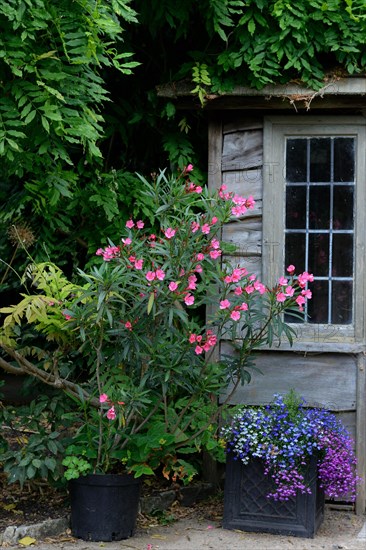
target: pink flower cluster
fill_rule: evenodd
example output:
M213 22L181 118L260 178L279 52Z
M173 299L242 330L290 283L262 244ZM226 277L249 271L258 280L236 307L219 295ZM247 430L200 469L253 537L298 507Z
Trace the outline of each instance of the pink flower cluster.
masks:
M239 305L237 305L232 308L231 307L231 302L227 299L220 301L220 305L219 306L220 310L224 310L229 309L230 311L230 318L235 321L239 321L241 317L241 311L247 311L248 309L248 304L245 302L243 302Z
M129 219L125 224L127 228L131 229L134 227L136 227L138 229L143 229L144 225L144 222L141 220L137 220L139 221L135 222L131 219Z
M196 221L192 221L191 225L191 229L192 233L195 233L200 230L203 234L207 235L211 232L211 227L217 223L218 222L218 218L214 216L209 223L206 220L202 225Z
M121 248L118 246L108 246L104 249L100 248L96 251L96 255L102 256L104 261L108 262L115 258L119 257L120 256Z
M194 192L198 194L202 193L202 187L193 183L194 182L189 182L187 186L187 192L191 193Z
M289 298L293 297L295 293L296 289L294 285L298 285L302 289L300 294L295 298L295 302L298 304L300 312L302 311L307 299L311 299L312 295L311 290L305 288L308 282L313 282L315 277L307 272L303 272L303 273L299 275L295 281L290 281L285 277L280 277L278 283L280 288L276 295L276 300L283 303ZM287 267L287 271L292 275L293 275L295 271L295 267L291 265Z
M244 215L247 209L253 209L255 205L255 201L252 195L247 198L245 198L231 192L227 192L227 185L222 185L219 190L219 197L226 201L230 200L236 205L232 207L231 211L234 216L237 217Z
M195 348L195 352L198 356L204 352L208 352L211 348L215 346L217 342L217 338L215 334L211 330L207 330L205 337L198 335L192 332L189 337L189 343L196 344Z
M257 291L261 294L264 294L267 290L264 284L257 280L256 279L256 275L251 275L248 277L248 272L246 268L238 267L233 269L232 273L225 276L223 281L227 284L238 283L244 278L246 278L245 285L241 286L240 285L235 287L234 292L235 295L240 295L244 292L247 294L251 294L255 291Z
M156 279L162 281L163 281L166 275L164 271L163 270L159 268L154 271L148 271L145 276L148 281L151 282Z
M110 420L115 420L117 416L115 408L116 404L113 404L113 403L109 398L107 394L104 393L99 396L99 402L102 404L106 403L109 405L109 409L107 410L106 417ZM118 401L120 402L117 402L118 405L123 405L126 403Z

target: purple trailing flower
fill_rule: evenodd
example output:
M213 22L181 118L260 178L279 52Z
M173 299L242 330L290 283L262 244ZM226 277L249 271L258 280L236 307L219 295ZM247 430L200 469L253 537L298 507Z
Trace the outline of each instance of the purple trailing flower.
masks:
M265 466L265 474L271 476L274 483L274 490L266 497L283 501L295 496L298 490L302 494L310 493L304 477L309 460L312 455L317 456L319 484L329 498L345 497L349 500L355 501L359 478L355 475L356 463L353 441L349 433L335 415L323 409L305 408L305 402L292 391L285 398L276 394L271 405L264 407L239 407L230 424L222 429L221 435L226 441L227 451L232 453L246 465L253 457L263 459Z

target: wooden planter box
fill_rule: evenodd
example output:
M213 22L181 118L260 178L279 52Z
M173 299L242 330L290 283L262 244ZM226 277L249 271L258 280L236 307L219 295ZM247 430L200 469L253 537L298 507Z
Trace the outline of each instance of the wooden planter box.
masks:
M224 509L223 528L229 529L285 535L307 538L313 538L324 517L324 494L317 481L317 466L315 457L313 457L307 471L306 480L311 490L311 495L298 494L297 497L285 502L277 502L265 497L273 488L271 478L264 475L264 463L259 459L252 460L248 465L244 465L240 460L234 460L232 452L227 455L226 472L224 496Z

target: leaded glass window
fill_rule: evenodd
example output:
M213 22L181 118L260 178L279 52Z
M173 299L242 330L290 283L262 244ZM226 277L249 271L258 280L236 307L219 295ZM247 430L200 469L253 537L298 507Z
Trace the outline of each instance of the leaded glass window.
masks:
M308 302L304 314L304 321L310 323L344 325L353 323L354 231L355 148L355 137L329 136L325 137L286 137L285 153L286 206L285 211L285 264L295 264L297 272L306 271L314 273L314 281L312 285L313 299Z

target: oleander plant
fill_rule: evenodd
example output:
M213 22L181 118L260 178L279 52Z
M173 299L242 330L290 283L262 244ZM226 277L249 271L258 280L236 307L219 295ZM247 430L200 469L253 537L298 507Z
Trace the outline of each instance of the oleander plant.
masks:
M19 303L1 310L6 316L1 333L0 344L5 357L0 357L1 366L11 372L26 373L66 396L68 407L62 414L61 423L68 428L61 441L65 450L61 458L68 480L87 473L104 473L126 470L136 476L150 475L159 469L166 478L189 481L197 471L197 459L202 451L208 451L218 458L225 459L218 435L218 419L238 385L250 381L255 354L260 349L284 338L292 342L295 332L283 319L283 313L301 316L304 304L311 296L312 275L308 273L295 274L295 266L290 266L274 288L268 288L245 268L228 262L224 256L234 248L220 239L223 223L242 217L254 206L253 197L240 197L223 187L212 193L194 182L193 165L188 165L176 175L156 174L150 182L141 176L143 197L156 214L152 222L129 218L119 242L105 242L96 252L96 265L87 272L80 271L69 281L59 267L51 263L37 264L31 262L24 280L27 289ZM222 338L232 341L233 355L218 358L214 351ZM11 473L17 466L11 453L7 455L6 469ZM218 397L230 384L232 389L222 404L218 405Z

